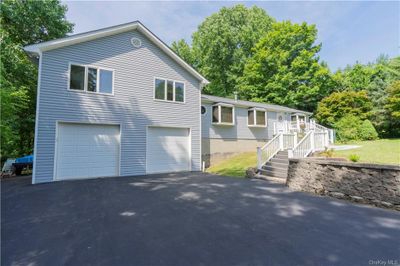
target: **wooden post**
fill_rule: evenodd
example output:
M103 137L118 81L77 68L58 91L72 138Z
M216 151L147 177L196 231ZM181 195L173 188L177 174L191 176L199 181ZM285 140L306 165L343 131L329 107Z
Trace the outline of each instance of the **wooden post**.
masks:
M298 136L297 132L294 132L294 146L293 144L294 148L297 144L298 140Z

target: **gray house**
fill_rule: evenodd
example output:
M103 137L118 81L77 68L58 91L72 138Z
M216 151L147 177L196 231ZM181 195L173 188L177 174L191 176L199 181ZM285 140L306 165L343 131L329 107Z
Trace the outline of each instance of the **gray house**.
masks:
M246 101L235 99L230 99L203 94L201 111L202 115L202 154L206 167L234 154L244 152L256 152L257 147L261 147L276 134L286 132L295 131L303 125L309 125L311 113L282 106L270 104L259 103Z
M178 171L201 171L201 116L200 111L201 88L209 82L180 58L165 44L139 22L125 24L32 45L25 47L28 54L39 59L39 71L35 139L35 156L32 183L36 183L62 180L110 176L125 176Z
M24 50L32 57L38 59L39 69L34 152L35 156L32 183L37 183L61 180L114 176L125 176L184 171L198 171L221 158L244 151L253 151L278 135L299 129L301 125L309 125L309 113L281 106L230 99L201 94L202 87L209 82L184 61L150 31L139 22L133 22L27 46Z

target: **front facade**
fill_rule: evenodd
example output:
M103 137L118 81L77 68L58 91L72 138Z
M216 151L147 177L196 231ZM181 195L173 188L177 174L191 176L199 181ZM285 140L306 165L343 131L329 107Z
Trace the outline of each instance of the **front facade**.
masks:
M39 76L35 138L35 154L33 183L37 183L61 180L111 176L120 176L141 175L152 173L201 170L201 120L199 112L200 107L201 87L208 82L193 69L185 63L140 23L135 22L102 30L26 47L26 51L39 57Z
M202 105L201 109L202 117L202 156L206 167L211 165L232 155L243 152L255 152L257 147L261 147L276 134L285 130L288 125L297 124L304 124L309 121L310 113L282 106L245 101L225 98L208 95L202 95Z
M203 164L207 167L220 159L236 153L255 151L256 147L262 146L277 133L301 117L306 121L310 113L279 106L230 99L201 94L201 88L209 82L180 58L138 21L104 29L28 46L24 48L31 56L39 59L39 69L33 173L32 182L38 183L63 180L115 176L125 176L184 171L201 171Z

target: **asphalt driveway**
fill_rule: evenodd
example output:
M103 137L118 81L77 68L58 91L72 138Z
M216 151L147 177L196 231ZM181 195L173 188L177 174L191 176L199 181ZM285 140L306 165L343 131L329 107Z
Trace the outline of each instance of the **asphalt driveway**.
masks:
M400 264L400 212L353 204L328 198L290 191L282 185L258 180L249 180L195 173L140 177L125 177L31 185L28 179L2 181L1 192L1 265L227 265L376 265L381 262Z

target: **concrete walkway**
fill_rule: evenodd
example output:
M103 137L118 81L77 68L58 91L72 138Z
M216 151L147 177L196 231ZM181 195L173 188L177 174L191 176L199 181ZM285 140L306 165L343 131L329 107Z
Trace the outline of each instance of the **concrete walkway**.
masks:
M342 201L290 191L282 185L260 180L250 180L194 173L137 177L125 177L31 185L28 179L2 181L1 192L1 255L2 265L206 265L375 265L380 262L400 261L400 213L368 206L357 205Z

